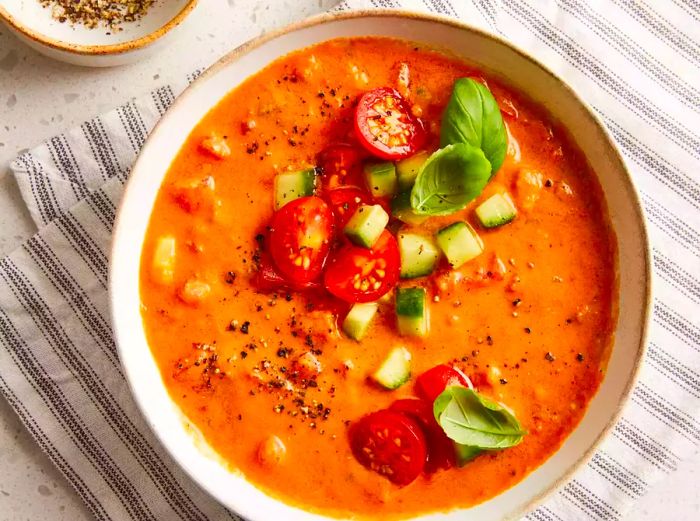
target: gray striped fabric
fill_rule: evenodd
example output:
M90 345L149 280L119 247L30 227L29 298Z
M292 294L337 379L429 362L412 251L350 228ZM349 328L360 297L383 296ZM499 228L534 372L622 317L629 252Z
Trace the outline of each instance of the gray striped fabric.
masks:
M648 355L641 378L622 419L589 464L527 519L540 521L617 520L656 480L674 471L682 457L697 450L700 443L700 273L700 91L700 7L695 0L667 0L662 3L637 0L532 0L348 0L338 7L404 7L454 16L514 40L568 80L594 107L616 139L640 188L650 225L655 267L655 301ZM115 210L130 166L151 127L193 75L180 84L171 85L54 138L14 161L12 167L32 216L42 231L0 263L0 388L37 442L70 481L98 519L216 520L236 517L215 504L182 474L148 431L131 398L118 361L107 315L107 253Z

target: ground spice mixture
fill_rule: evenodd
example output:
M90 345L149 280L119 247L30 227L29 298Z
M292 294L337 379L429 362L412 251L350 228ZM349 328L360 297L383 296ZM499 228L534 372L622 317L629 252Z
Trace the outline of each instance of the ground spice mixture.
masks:
M155 1L153 0L40 0L43 7L51 8L53 17L61 22L66 22L83 25L89 28L106 27L119 31L119 26L124 22L132 22L141 18Z

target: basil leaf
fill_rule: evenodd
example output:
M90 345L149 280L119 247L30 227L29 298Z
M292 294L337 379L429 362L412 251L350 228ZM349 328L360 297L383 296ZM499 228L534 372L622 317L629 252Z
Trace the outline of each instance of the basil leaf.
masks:
M455 82L452 94L444 113L441 126L441 146L458 143L466 143L482 149L491 166L492 175L500 168L505 158L508 140L506 128L498 105L490 90L481 83L468 78L461 78Z
M526 433L512 412L500 404L480 395L474 390L459 386L450 386L435 399L433 409L435 417L449 438L460 444L480 449L505 449L519 444Z
M462 209L472 200L480 194L487 183L491 172L491 166L480 149L464 143L447 146L433 153L420 169L411 192L411 205L415 212L422 215L446 215Z

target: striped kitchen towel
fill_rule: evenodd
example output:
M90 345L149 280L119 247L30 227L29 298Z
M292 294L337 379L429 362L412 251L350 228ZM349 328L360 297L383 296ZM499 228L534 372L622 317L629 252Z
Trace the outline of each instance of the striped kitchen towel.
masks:
M593 458L579 473L526 519L542 521L617 520L657 480L674 471L682 457L698 450L700 440L700 318L700 100L700 6L693 0L652 0L347 0L338 7L408 8L453 16L511 39L565 78L597 111L616 140L639 187L649 221L655 268L655 300L648 355L640 379L622 418ZM169 520L212 520L236 518L207 497L183 474L150 433L131 398L118 361L108 319L107 257L114 214L130 167L147 134L187 81L166 87L52 139L14 161L12 167L28 207L41 232L0 263L0 389L36 440L69 480L98 519Z

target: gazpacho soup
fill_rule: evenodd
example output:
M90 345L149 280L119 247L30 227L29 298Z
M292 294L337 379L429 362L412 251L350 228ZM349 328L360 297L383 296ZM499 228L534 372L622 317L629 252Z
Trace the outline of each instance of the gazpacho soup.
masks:
M143 249L140 278L143 319L149 343L172 399L229 467L269 494L301 509L339 517L394 519L476 505L514 485L553 454L580 421L604 374L616 318L616 244L599 184L579 149L545 111L498 79L458 59L414 42L370 37L330 40L282 57L236 87L207 114L188 137L165 177L154 207Z

